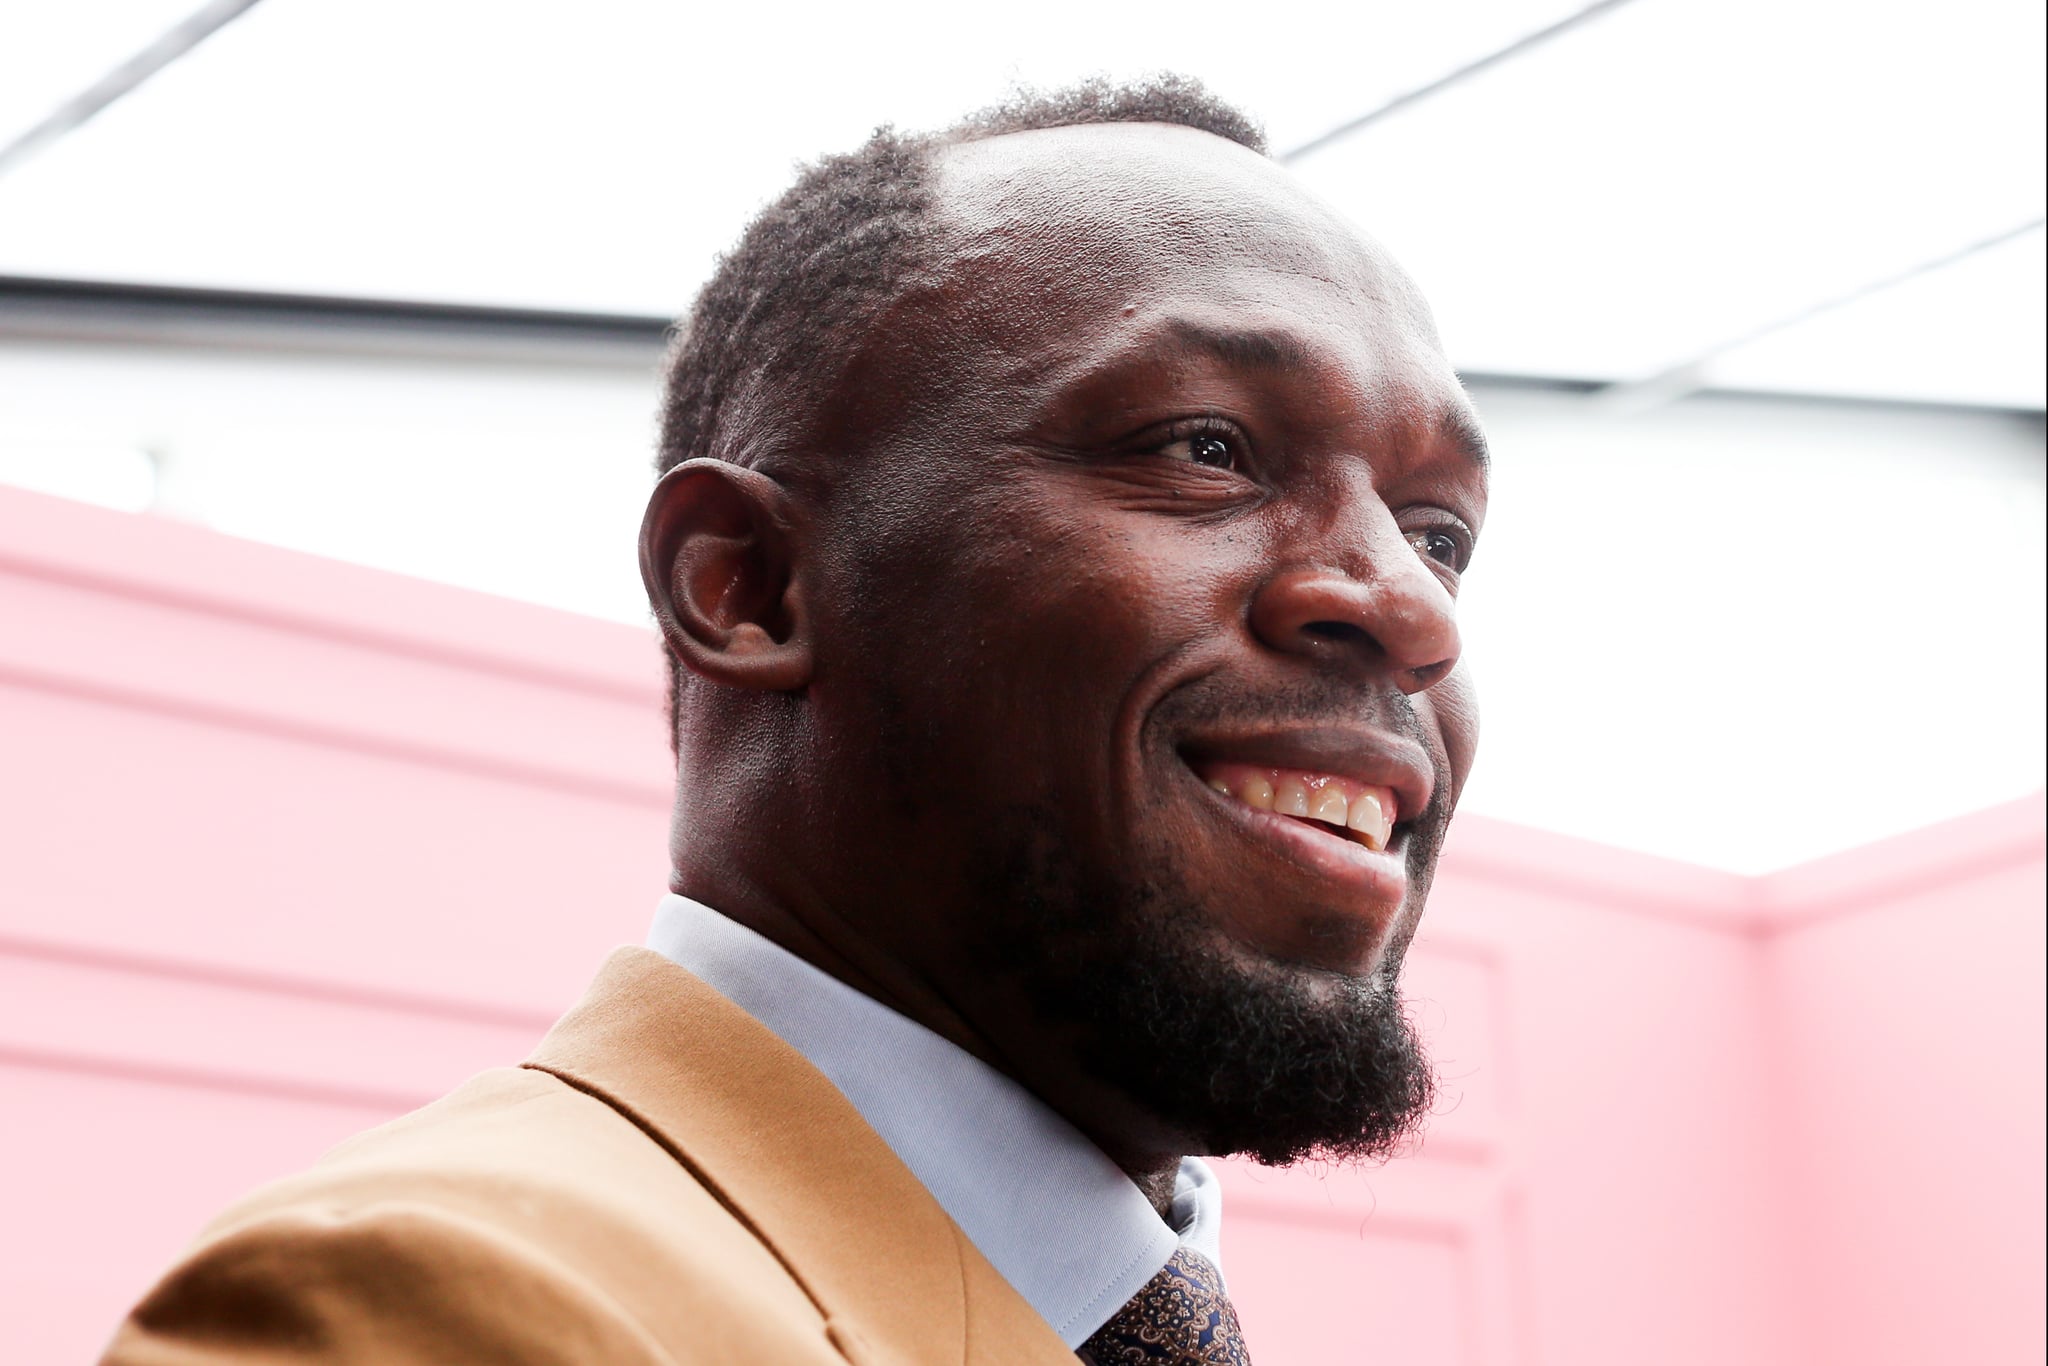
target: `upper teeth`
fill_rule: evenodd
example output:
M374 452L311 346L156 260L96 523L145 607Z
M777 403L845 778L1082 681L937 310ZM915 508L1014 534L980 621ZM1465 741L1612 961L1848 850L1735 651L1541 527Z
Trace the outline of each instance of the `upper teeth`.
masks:
M1305 771L1232 764L1204 764L1202 774L1214 789L1254 808L1326 823L1353 831L1370 849L1384 850L1397 815L1394 794L1387 788L1367 785L1336 776Z

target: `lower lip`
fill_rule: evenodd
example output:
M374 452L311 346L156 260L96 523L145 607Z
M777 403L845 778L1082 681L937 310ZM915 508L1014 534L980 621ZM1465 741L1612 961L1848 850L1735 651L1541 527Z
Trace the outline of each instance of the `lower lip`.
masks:
M1211 788L1190 770L1201 790L1247 835L1265 845L1340 894L1345 902L1358 904L1359 910L1400 905L1408 888L1405 863L1398 833L1393 847L1378 852L1343 833L1322 834L1305 821L1248 806Z

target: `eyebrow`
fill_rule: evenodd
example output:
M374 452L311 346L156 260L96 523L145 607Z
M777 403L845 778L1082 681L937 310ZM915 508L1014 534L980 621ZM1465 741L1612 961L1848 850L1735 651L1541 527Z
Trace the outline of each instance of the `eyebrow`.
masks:
M1302 340L1290 332L1259 329L1220 329L1182 318L1169 322L1166 331L1176 343L1205 353L1230 366L1284 372L1298 372L1314 369L1314 359ZM1488 440L1474 411L1461 404L1444 408L1436 422L1436 435L1483 473L1490 472L1491 460Z
M1231 366L1281 371L1298 371L1313 368L1310 353L1299 338L1288 332L1258 329L1221 329L1184 319L1175 319L1166 326L1167 334L1177 343L1206 353Z
M1491 462L1489 444L1477 417L1470 409L1461 405L1445 409L1437 421L1439 436L1473 463L1481 474L1489 473Z

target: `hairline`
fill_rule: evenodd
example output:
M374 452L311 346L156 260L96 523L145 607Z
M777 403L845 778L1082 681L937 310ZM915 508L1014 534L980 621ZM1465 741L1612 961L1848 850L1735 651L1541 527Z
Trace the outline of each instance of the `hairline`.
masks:
M1165 120L1119 120L1105 122L1064 124L979 132L970 123L905 140L924 173L922 216L938 239L918 243L906 268L890 282L888 295L874 306L873 317L883 318L904 304L919 289L944 278L966 259L976 234L950 210L965 190L945 185L946 159L979 146L1036 134L1118 132L1136 129L1183 131L1238 148L1262 160L1271 161L1265 153L1207 129ZM877 339L871 334L843 347L832 347L819 357L830 367L815 378L814 401L791 405L799 411L749 418L748 427L765 419L771 429L733 439L734 424L723 423L705 456L770 472L801 448L811 445L821 436L816 427L847 375L871 350ZM737 396L751 400L755 388L750 384Z

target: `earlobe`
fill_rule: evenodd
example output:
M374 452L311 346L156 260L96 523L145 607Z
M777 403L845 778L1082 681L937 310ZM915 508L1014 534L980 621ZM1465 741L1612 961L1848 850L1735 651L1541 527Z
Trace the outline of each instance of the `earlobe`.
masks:
M640 543L641 572L657 623L674 655L693 673L730 687L792 692L807 685L812 675L812 655L797 555L799 549L788 493L770 476L723 461L699 458L673 467L654 487L643 522Z

